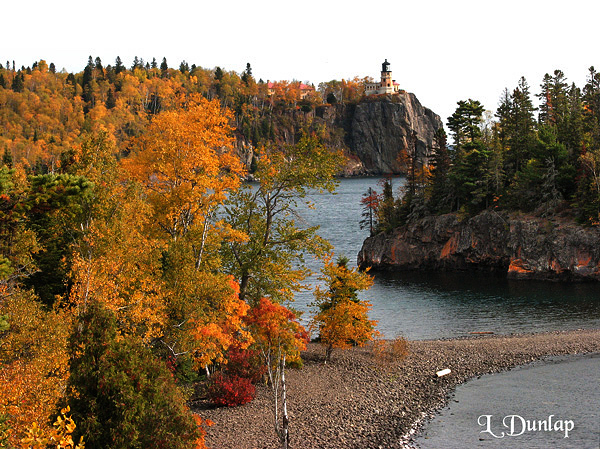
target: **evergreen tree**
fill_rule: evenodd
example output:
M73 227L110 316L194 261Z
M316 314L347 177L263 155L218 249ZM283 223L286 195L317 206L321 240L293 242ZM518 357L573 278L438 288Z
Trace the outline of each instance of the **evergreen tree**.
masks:
M167 447L172 448L190 448L201 436L200 429L191 413L185 405L184 399L165 363L159 360L134 336L118 339L116 323L113 313L103 308L99 303L92 301L80 317L69 342L69 352L72 356L66 398L76 424L75 435L84 437L86 448L92 449L145 448Z
M157 69L158 67L158 65L155 57L152 58L151 67L153 69Z
M550 125L550 120L551 110L553 109L552 102L551 91L551 87L552 77L547 73L543 76L543 81L540 86L541 92L535 95L540 99L540 103L538 119L539 123L546 125Z
M166 58L167 57L163 57L163 59L160 66L160 70L163 71L163 72L168 70L168 66Z
M502 124L506 134L507 148L505 161L508 167L507 173L510 175L520 170L523 163L530 159L531 155L531 149L536 145L536 125L534 117L534 113L535 109L531 100L529 92L529 87L524 77L519 80L518 86L514 89L510 99L510 108L508 112L508 116L505 116Z
M122 72L126 70L125 66L124 66L120 57L118 56L117 55L115 62L115 69L114 67L115 73L117 75Z
M435 145L434 145L430 164L431 168L429 181L430 189L428 204L429 210L434 213L445 213L450 212L452 201L452 194L448 177L451 165L451 161L447 145L447 135L442 127L435 132Z
M144 67L140 60L137 56L135 56L132 64L131 71L133 71L136 69Z
M56 67L54 63L52 61L49 66L49 69L50 73L51 73L55 74L56 72Z
M21 70L14 76L11 87L14 92L23 92L24 88L24 76Z
M466 101L457 101L458 107L451 117L448 118L448 126L453 135L456 150L459 150L466 142L472 142L481 137L481 131L479 126L482 120L482 116L484 108L479 101L469 99Z
M113 109L116 105L116 101L113 90L111 87L108 91L107 96L105 103L105 107L108 109Z

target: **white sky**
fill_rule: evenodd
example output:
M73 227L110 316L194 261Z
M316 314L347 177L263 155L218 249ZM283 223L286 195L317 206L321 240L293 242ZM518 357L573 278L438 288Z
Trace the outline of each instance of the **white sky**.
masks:
M490 2L485 0L392 0L388 1L322 0L287 1L189 0L154 1L106 0L95 2L80 0L3 0L0 10L2 39L0 46L0 62L15 60L17 67L28 66L40 59L55 63L58 69L77 72L82 71L89 55L100 57L104 65L113 64L117 55L130 67L135 55L149 61L166 57L170 67L177 68L182 60L207 68L218 66L241 73L249 61L256 79L309 81L315 84L333 79L372 76L378 80L383 59L389 59L394 78L405 90L415 93L423 105L440 115L444 123L455 108L457 101L471 98L481 101L487 109L494 111L504 88L514 89L520 76L525 76L533 93L538 93L543 74L560 67L569 79L582 88L590 65L600 68L599 0L507 0Z

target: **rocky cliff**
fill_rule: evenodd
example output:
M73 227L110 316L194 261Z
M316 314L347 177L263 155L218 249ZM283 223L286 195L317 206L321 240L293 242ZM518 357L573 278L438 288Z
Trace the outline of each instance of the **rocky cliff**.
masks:
M324 121L329 129L343 130L342 139L337 143L345 148L353 165L349 170L355 174L366 174L401 173L398 157L400 151L408 147L408 139L414 130L416 137L416 150L419 157L424 158L430 155L435 133L443 125L438 115L422 105L414 94L403 91L397 94L367 97L357 104L341 104L319 107L316 111L316 116Z
M366 239L358 256L358 263L361 268L371 267L382 270L407 270L424 269L447 270L486 270L506 273L509 278L520 279L565 280L600 280L600 230L596 228L585 228L568 221L552 221L547 219L514 215L504 215L488 211L460 222L456 215L430 216L410 225L397 229L390 233L377 235Z
M393 173L402 172L398 162L398 153L408 147L408 139L413 130L416 134L416 147L417 155L422 159L430 155L433 145L435 132L443 126L439 116L430 110L422 106L414 94L405 92L394 95L389 95L374 99L369 98L357 105L352 114L346 140L351 154L355 155L363 164L365 172L370 174Z
M418 157L424 158L430 154L436 131L443 126L439 116L427 108L423 107L414 94L401 91L399 94L370 96L357 103L341 103L330 105L322 105L315 108L274 109L269 116L268 123L262 126L269 129L270 139L277 144L295 144L306 129L324 134L325 144L333 148L343 149L348 158L348 162L342 174L347 176L358 175L374 175L388 173L398 174L402 172L398 159L399 152L408 147L409 136L415 131L416 140L415 145ZM253 155L253 148L246 136L240 133L237 140L238 152L249 168Z

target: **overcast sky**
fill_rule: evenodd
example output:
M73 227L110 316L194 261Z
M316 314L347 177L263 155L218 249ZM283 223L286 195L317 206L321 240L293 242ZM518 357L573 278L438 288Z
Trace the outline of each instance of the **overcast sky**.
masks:
M422 104L440 115L443 121L455 110L457 100L476 98L488 109L494 111L504 88L514 89L520 76L525 76L533 93L538 93L543 74L561 68L569 80L583 87L590 65L600 68L599 0L505 0L501 1L471 0L357 1L351 0L257 1L191 1L183 0L153 1L105 0L97 2L77 0L2 1L0 61L15 60L18 67L31 65L36 60L43 59L69 71L82 72L89 55L100 57L105 65L113 64L117 54L129 67L135 55L149 62L154 56L160 62L164 55L171 67L177 68L182 60L207 68L220 67L240 73L249 61L256 79L308 81L315 84L333 79L372 76L378 80L384 58L390 62L394 78L403 89L416 94Z

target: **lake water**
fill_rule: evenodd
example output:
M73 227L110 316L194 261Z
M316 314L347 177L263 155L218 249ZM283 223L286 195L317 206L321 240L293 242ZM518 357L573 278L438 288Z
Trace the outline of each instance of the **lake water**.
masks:
M400 334L409 339L430 339L462 336L472 332L516 333L585 328L600 328L600 285L593 283L568 284L527 281L510 281L500 276L475 273L443 273L421 272L387 273L376 273L373 287L359 296L372 302L371 318L378 321L378 328L388 339ZM378 178L342 179L336 194L312 194L309 199L316 205L314 209L300 208L300 215L307 224L320 226L319 234L328 239L335 247L335 255L345 255L355 266L357 255L369 231L360 229L361 209L360 198L371 187L381 193ZM296 296L295 308L310 312L309 304L314 300L311 292L302 292ZM395 190L402 185L403 179L397 178L393 180ZM318 272L320 267L315 261L310 268Z
M600 388L600 355L564 357L520 367L510 371L482 377L458 386L449 406L427 426L423 434L416 440L421 449L440 449L485 448L489 449L510 448L594 449L600 448Z
M502 333L532 332L586 328L600 328L600 285L593 283L573 284L507 280L501 276L472 273L388 272L375 274L374 286L359 296L372 302L371 318L378 320L378 329L388 338L401 334L410 339L431 339L463 336L475 331ZM598 448L600 441L599 387L600 356L565 358L518 368L510 372L481 377L458 387L455 398L441 415L426 426L425 433L417 442L423 449L474 448ZM336 195L322 194L310 195L316 208L299 210L307 224L322 226L319 233L333 243L337 255L346 255L356 266L356 257L368 232L360 229L361 210L360 198L371 187L381 192L376 178L342 180ZM481 431L476 419L482 415L491 415L491 429L497 436L504 430L501 421L505 415L515 415L527 420L547 420L552 413L556 419L573 420L575 428L566 440L560 432L525 432L521 435L499 439ZM312 293L297 294L295 307L309 312ZM401 186L403 180L395 179L396 188ZM311 269L318 271L320 265L313 263Z

